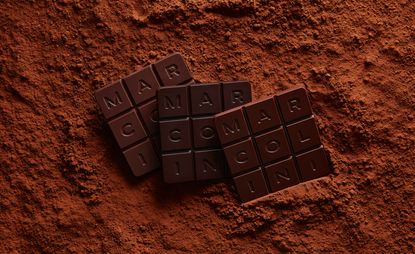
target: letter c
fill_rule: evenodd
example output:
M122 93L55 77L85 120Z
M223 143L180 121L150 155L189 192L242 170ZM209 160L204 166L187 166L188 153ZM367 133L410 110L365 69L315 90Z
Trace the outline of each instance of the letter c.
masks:
M150 118L152 122L157 123L158 121L158 111L159 110L155 109L151 112L151 116Z
M168 137L169 137L169 140L176 143L181 141L181 136L180 138L181 131L177 129L172 129L174 130L171 130Z
M236 162L240 164L246 163L248 160L247 152L245 151L239 151L236 156Z
M131 136L135 131L135 129L134 129L132 124L131 123L127 123L123 125L121 130L121 134L124 136Z

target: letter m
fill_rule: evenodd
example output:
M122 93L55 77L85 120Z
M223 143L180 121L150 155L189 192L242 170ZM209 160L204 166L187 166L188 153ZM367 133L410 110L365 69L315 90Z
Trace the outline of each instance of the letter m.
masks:
M240 125L237 119L234 119L232 124L230 125L226 124L228 123L223 123L223 130L225 134L226 135L235 134L235 133L240 131Z
M110 109L122 103L122 100L120 95L116 90L115 92L115 96L110 98L108 97L104 97L104 102L107 108Z

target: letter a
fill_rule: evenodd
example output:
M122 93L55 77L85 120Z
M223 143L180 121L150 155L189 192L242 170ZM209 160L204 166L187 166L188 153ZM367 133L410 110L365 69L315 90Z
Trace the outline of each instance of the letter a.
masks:
M244 102L243 95L243 91L241 90L235 90L233 91L232 92L232 97L233 95L232 102L233 103L242 103Z
M142 91L148 89L150 90L152 89L151 85L150 85L143 80L139 80L139 92L137 93L141 94L144 92Z
M265 121L271 120L271 117L268 115L267 114L264 110L261 110L260 112L261 116L260 114L260 121L259 119L258 124L260 124Z
M212 106L213 104L208 94L207 93L203 93L203 96L199 105L199 107L201 107L205 105Z

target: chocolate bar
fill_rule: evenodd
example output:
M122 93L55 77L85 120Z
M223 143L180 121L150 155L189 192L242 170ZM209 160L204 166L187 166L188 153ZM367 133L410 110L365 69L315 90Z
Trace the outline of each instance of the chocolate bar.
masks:
M158 113L156 97L156 93L159 87L163 87L176 86L188 83L192 81L192 75L180 54L174 53L157 62L142 69L126 77L96 91L95 97L100 108L109 125L112 132L130 168L135 176L140 176L160 167L158 146L159 142Z
M234 81L232 82L201 84L192 84L187 86L173 87L161 87L158 93L158 102L163 171L164 181L168 183L175 183L199 180L216 179L225 177L227 173L223 152L220 148L214 125L214 114L239 106L251 101L251 88L249 82L245 81Z
M224 150L225 156L238 193L243 203L266 195L299 183L324 176L329 173L329 163L320 140L319 134L308 98L306 90L302 87L298 87L281 92L274 96L220 113L215 116L215 124L220 142Z

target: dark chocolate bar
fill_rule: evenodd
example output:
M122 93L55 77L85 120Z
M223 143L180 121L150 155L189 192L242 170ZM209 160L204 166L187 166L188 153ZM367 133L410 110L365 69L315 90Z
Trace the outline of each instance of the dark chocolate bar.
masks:
M284 91L274 96L220 113L215 116L215 124L220 142L224 150L225 156L237 190L243 203L266 195L299 183L324 176L329 173L329 163L320 140L320 138L305 88L299 87Z
M142 69L112 84L95 91L95 97L98 103L127 162L135 176L140 176L160 167L159 153L158 148L159 144L158 111L156 97L156 93L159 87L175 86L185 84L192 81L192 75L180 54L174 53L157 62Z
M223 153L218 140L214 125L214 114L242 105L251 101L251 88L249 82L245 81L234 81L234 82L199 84L192 84L187 86L173 87L161 87L158 93L158 102L163 171L164 179L166 183L174 183L191 181L224 178L227 174L226 164Z

